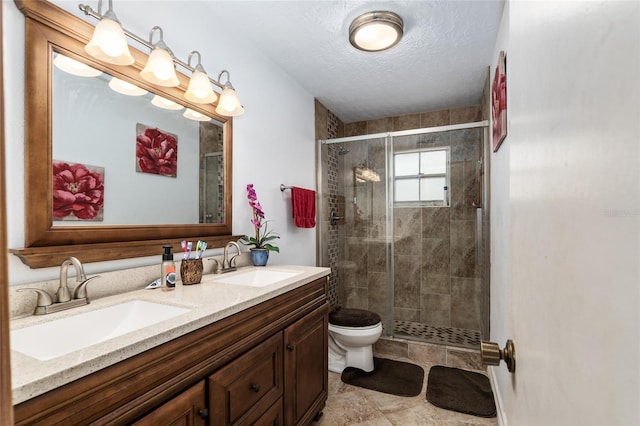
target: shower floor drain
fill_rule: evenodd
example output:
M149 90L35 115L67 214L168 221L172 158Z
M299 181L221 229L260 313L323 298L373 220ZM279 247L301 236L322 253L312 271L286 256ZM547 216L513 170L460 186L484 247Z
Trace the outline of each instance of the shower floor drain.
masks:
M398 337L403 337L417 339L430 343L442 344L476 349L479 348L481 336L479 331L448 327L439 327L418 323L406 321L394 321L395 326L394 335Z

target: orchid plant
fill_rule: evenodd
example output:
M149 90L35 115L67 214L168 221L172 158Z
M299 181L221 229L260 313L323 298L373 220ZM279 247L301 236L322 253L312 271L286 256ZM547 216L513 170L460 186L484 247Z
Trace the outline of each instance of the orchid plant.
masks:
M270 242L281 237L272 231L268 231L268 221L265 220L265 215L259 202L258 202L256 193L252 184L248 184L246 188L249 204L252 210L252 217L251 222L253 225L255 232L255 237L253 237L246 235L241 238L240 242L245 245L252 245L256 248L279 252L279 248Z

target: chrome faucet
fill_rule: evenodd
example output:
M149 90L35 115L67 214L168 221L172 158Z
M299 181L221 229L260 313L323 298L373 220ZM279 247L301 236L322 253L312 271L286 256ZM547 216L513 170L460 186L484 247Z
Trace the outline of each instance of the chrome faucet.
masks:
M28 288L18 289L19 292L28 290L36 292L38 296L34 315L39 315L57 312L79 306L89 304L89 298L87 292L87 285L89 281L100 276L91 277L87 279L81 262L76 257L69 257L62 263L60 273L60 282L59 287L56 293L56 303L53 302L54 297L45 290L34 288ZM75 288L73 299L71 298L67 283L68 268L72 264L76 270L76 280L81 283Z
M75 257L68 257L62 264L60 268L60 282L59 287L56 293L57 301L59 303L64 302L68 302L71 298L69 290L67 285L68 271L68 266L73 265L76 271L76 281L79 282L86 280L86 276L82 265L80 261Z

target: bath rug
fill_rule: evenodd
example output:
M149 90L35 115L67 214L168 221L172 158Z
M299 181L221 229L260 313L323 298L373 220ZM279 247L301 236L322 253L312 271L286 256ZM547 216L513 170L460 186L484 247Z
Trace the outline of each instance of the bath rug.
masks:
M347 367L342 371L341 379L344 383L372 390L399 396L416 396L421 393L424 379L424 370L420 366L409 363L381 358L374 357L374 370L371 372L364 372L363 370L353 367Z
M426 398L429 402L438 407L450 410L482 417L496 417L496 409L493 395L488 377L482 374L461 369L442 366L433 366L430 370L428 376Z

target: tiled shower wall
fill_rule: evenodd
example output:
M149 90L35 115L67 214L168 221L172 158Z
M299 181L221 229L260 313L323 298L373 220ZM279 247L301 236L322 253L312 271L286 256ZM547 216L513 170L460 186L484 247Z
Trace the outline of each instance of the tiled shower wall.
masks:
M328 286L328 296L329 302L332 306L340 303L338 280L339 275L338 262L344 257L341 235L345 235L341 227L330 225L329 216L331 211L339 211L340 207L344 205L344 197L339 194L338 181L339 157L338 152L340 148L335 145L320 145L320 154L322 166L318 172L323 175L319 176L318 188L321 199L319 205L319 230L321 234L318 239L322 244L322 250L318 250L318 265L328 266L331 270ZM316 140L323 140L343 137L344 124L335 115L316 100L315 105L315 114Z
M473 129L452 132L395 138L394 150L439 146L451 146L451 207L394 208L394 301L393 312L394 320L482 331L485 293L479 259L476 205L480 204L480 164L483 130ZM331 207L347 218L336 226L328 226L322 236L329 248L328 263L332 269L333 303L372 310L385 315L389 298L386 282L386 256L384 240L385 218L385 198L384 141L352 142L345 145L351 152L339 157L337 145L323 146L322 158L330 193L322 196L327 198L327 211L321 213L327 219ZM354 123L344 124L344 136L351 136L480 121L482 117L481 106L472 106ZM353 184L352 167L354 162L363 161L381 175L381 181L358 186ZM317 120L327 123L330 112L317 102ZM325 132L323 139L336 137ZM363 203L367 193L370 199ZM342 170L344 160L348 166Z

